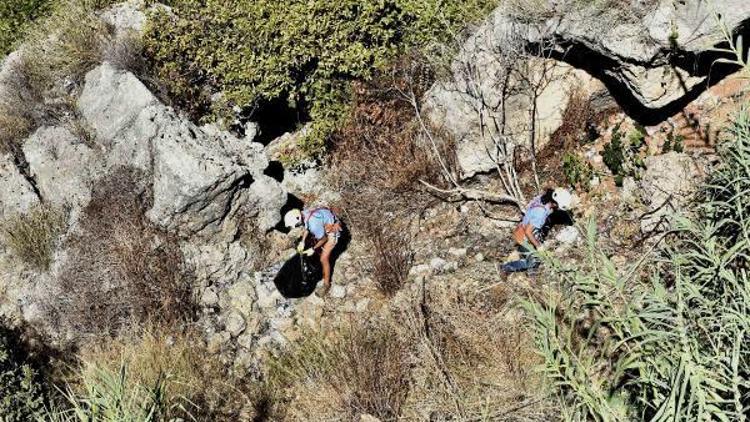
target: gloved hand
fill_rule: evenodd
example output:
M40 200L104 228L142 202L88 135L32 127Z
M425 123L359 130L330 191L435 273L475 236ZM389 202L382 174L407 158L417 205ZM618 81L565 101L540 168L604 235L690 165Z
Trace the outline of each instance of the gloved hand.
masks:
M301 254L310 257L308 256L312 256L314 254L314 250L313 248L309 248L309 249L302 251Z
M305 246L304 241L300 241L296 248L296 251L300 254L302 254L304 252Z

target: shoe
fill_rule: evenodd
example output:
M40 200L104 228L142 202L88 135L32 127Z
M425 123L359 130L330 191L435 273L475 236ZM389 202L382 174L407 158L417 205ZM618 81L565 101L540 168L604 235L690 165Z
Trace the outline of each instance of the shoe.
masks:
M328 292L330 291L331 285L330 283L324 283L320 288L316 289L316 295L322 298L323 297L327 296Z

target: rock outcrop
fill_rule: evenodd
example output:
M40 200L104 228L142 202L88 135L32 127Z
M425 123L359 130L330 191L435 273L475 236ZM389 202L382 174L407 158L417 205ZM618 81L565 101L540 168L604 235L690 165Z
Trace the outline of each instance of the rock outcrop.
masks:
M737 68L716 62L722 55L714 49L724 44L725 38L721 25L732 35L750 31L750 3L740 0L717 2L659 0L645 5L632 1L630 14L619 6L615 8L602 7L601 3L546 2L546 10L520 11L514 2L506 2L467 40L451 68L452 78L437 84L425 95L425 107L433 122L449 132L458 142L458 163L464 176L494 170L496 161L502 161L507 153L496 144L499 139L513 147L540 148L546 140L562 123L562 113L573 90L596 100L603 91L612 96L623 110L640 123L650 126L662 122L696 98L708 86L720 81ZM532 111L536 113L536 119L530 119Z

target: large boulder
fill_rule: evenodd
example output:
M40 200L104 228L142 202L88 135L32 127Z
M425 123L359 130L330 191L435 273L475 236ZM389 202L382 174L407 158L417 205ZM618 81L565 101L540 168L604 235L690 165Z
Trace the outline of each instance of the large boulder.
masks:
M99 163L99 159L94 151L64 127L42 127L26 140L23 146L23 151L29 166L29 171L35 182L42 197L47 203L60 207L70 207L74 212L79 210L89 202L91 195L91 180L95 177Z
M743 31L750 20L750 3L743 0L727 0L718 2L660 0L652 6L641 6L641 2L631 1L629 11L626 6L604 10L598 2L589 2L586 6L571 10L570 2L560 2L559 6L550 8L551 16L531 23L521 22L510 13L509 6L499 8L488 23L494 35L491 39L506 40L509 33L522 38L528 45L549 47L554 57L589 71L605 82L621 104L642 119L654 118L654 112L678 108L693 99L696 88L700 90L707 81L716 82L723 76L719 67L711 66L717 57L712 49L725 41L722 24L732 35Z
M187 237L197 233L210 235L221 230L228 217L254 215L261 230L268 230L279 222L281 208L286 202L286 192L277 182L263 174L269 164L261 145L253 142L251 137L240 139L213 126L199 127L158 101L144 85L132 74L105 63L90 72L86 77L86 84L79 101L82 116L95 133L97 141L106 148L105 161L108 166L128 165L142 168L153 175L153 206L147 215L153 222L165 229Z
M662 155L647 157L645 161L646 168L641 179L639 192L641 201L646 205L648 210L641 221L641 230L646 232L665 227L661 223L669 223L668 219L690 202L692 195L696 190L705 174L701 168L692 157L684 153L670 152Z

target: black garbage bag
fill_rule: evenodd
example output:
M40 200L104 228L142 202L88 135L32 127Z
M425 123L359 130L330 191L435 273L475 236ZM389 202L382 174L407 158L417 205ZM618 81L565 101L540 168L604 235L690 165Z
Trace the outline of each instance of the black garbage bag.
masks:
M306 297L313 293L318 283L322 278L322 267L318 254L308 257L297 254L284 263L274 279L274 284L282 295L287 298L297 298Z

